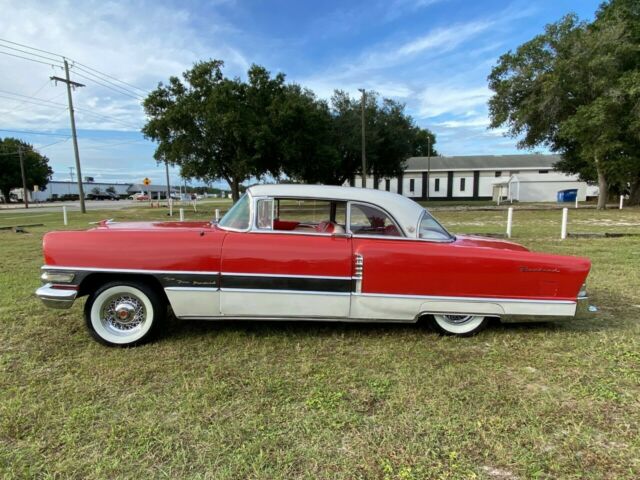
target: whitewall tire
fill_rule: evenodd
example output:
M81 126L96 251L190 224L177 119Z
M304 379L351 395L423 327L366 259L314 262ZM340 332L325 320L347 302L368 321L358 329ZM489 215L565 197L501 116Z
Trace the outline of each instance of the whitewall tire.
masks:
M85 305L85 318L88 329L94 338L105 345L114 346L133 346L146 342L156 334L164 323L166 315L166 304L154 289L142 282L114 281L103 285L97 291L90 295Z
M489 322L489 318L484 316L468 315L441 314L439 315L433 315L434 325L439 332L447 335L466 336L471 336L476 334L487 326Z

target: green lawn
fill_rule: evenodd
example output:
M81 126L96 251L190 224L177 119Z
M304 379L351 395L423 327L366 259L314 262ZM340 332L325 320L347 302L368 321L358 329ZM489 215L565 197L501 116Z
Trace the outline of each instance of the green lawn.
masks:
M167 335L159 341L136 349L109 349L90 340L82 322L82 300L70 310L47 310L32 294L39 284L42 234L48 230L61 228L61 214L38 213L38 217L13 212L0 214L0 226L21 223L45 223L45 227L30 227L25 235L0 230L0 478L8 478L396 478L400 479L425 478L636 478L640 477L640 237L559 240L560 211L514 212L514 240L537 250L589 256L594 265L588 286L602 313L590 320L553 324L497 325L470 339L441 337L422 326L400 326L261 322L173 322ZM569 232L640 232L640 209L618 211L570 210ZM507 212L448 211L435 214L454 233L503 233ZM71 215L71 228L86 228L88 223L104 218L127 219L167 218L164 209L137 208L119 211ZM197 215L190 211L186 218L210 218L214 207L204 205Z

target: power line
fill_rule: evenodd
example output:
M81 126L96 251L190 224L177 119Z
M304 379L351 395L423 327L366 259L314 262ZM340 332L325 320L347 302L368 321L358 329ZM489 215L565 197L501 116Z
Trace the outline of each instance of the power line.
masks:
M61 61L54 58L52 58L35 53L9 46L1 44L0 43L0 48L3 48L22 53L36 57L55 62L59 62Z
M103 72L80 62L70 59L75 68L85 73L83 74L76 71L76 75L91 81L103 87L125 96L138 100L144 99L143 96L135 91L136 90L145 95L149 93L148 91ZM19 53L12 53L0 50L0 53L22 59L61 68L65 59L62 55L20 43L0 38L0 48L8 49Z
M24 98L26 99L18 99L25 103L28 103L37 105L42 106L51 106L66 107L66 105L57 102L45 101L38 99ZM10 96L8 96L0 94L0 98L5 98L11 100L16 100L16 99Z
M76 71L75 75L79 76L85 79L98 84L117 93L130 97L137 100L142 100L142 97L134 95L130 93L127 93L121 90L117 90L117 89L105 83L99 81L94 78L89 77L83 74Z
M4 129L0 129L0 131L13 133L28 134L35 135L50 136L65 137L70 136L67 134L58 134L46 132L26 131L16 130Z
M74 64L83 67L99 74L108 78L110 78L142 92L146 94L150 93L149 91L136 86L132 84L126 82L110 75L76 61Z
M38 51L42 53L46 53L50 55L62 57L62 55L44 50L33 47L23 44L8 40L0 38L0 41L3 42L15 45L33 50Z
M42 64L48 65L54 67L62 68L61 66L50 62L45 62L43 61L14 54L8 52L0 51L0 54L2 54L14 57L23 59Z
M140 130L141 127L139 125L135 125L119 119L116 117L108 116L96 113L86 109L76 107L76 111L77 110L86 115L95 116L93 117L101 118L105 120L115 122L133 129Z
M0 90L0 98L14 99L1 94L6 94L19 97L21 102L45 107L49 107L51 105L60 107L64 107L65 111L68 107L64 104L49 100L32 97L3 90ZM121 124L137 130L141 128L140 126L124 121L117 117L97 113L89 109L79 107L75 107L75 110L82 112L85 114L94 116ZM60 94L53 98L56 98L64 94L64 91Z
M133 95L140 96L139 94L132 90L121 86L113 82L106 78L103 78L82 67L79 63L74 63L71 67L84 72L89 75L90 75L100 80L110 84L117 88L121 89ZM119 80L118 81L122 83L126 83ZM114 78L113 76L109 78ZM137 88L136 86L132 88ZM140 90L142 89L137 89ZM147 93L149 92L144 92Z
M72 136L68 136L67 138L48 144L42 146L34 147L34 149L40 150L54 145L68 141L71 137Z

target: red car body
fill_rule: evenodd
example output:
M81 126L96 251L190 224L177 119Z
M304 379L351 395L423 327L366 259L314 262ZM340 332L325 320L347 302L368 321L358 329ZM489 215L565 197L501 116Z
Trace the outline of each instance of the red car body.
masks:
M507 320L554 319L576 317L586 300L585 281L590 269L589 259L532 252L512 242L469 236L448 236L423 209L409 199L385 192L337 187L279 185L251 187L246 196L248 224L241 218L243 228L224 218L220 225L208 222L167 222L103 223L88 231L51 232L44 237L44 272L71 273L74 279L66 283L48 282L38 294L50 306L68 307L78 295L91 294L102 282L123 279L143 280L164 293L178 318L288 318L360 321L413 322L426 315L478 318L495 317ZM331 203L331 219L312 224L277 218L280 201L311 198ZM356 207L364 211L371 225L352 226ZM345 225L335 222L335 205L345 209ZM266 211L265 229L257 228L259 211Z

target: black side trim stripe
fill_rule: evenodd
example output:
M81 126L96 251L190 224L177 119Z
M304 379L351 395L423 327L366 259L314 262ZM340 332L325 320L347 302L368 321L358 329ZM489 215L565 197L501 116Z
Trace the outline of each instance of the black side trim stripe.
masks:
M251 289L258 290L279 290L302 291L331 292L351 292L353 283L351 279L306 278L294 277L247 276L222 275L221 280L221 288Z

